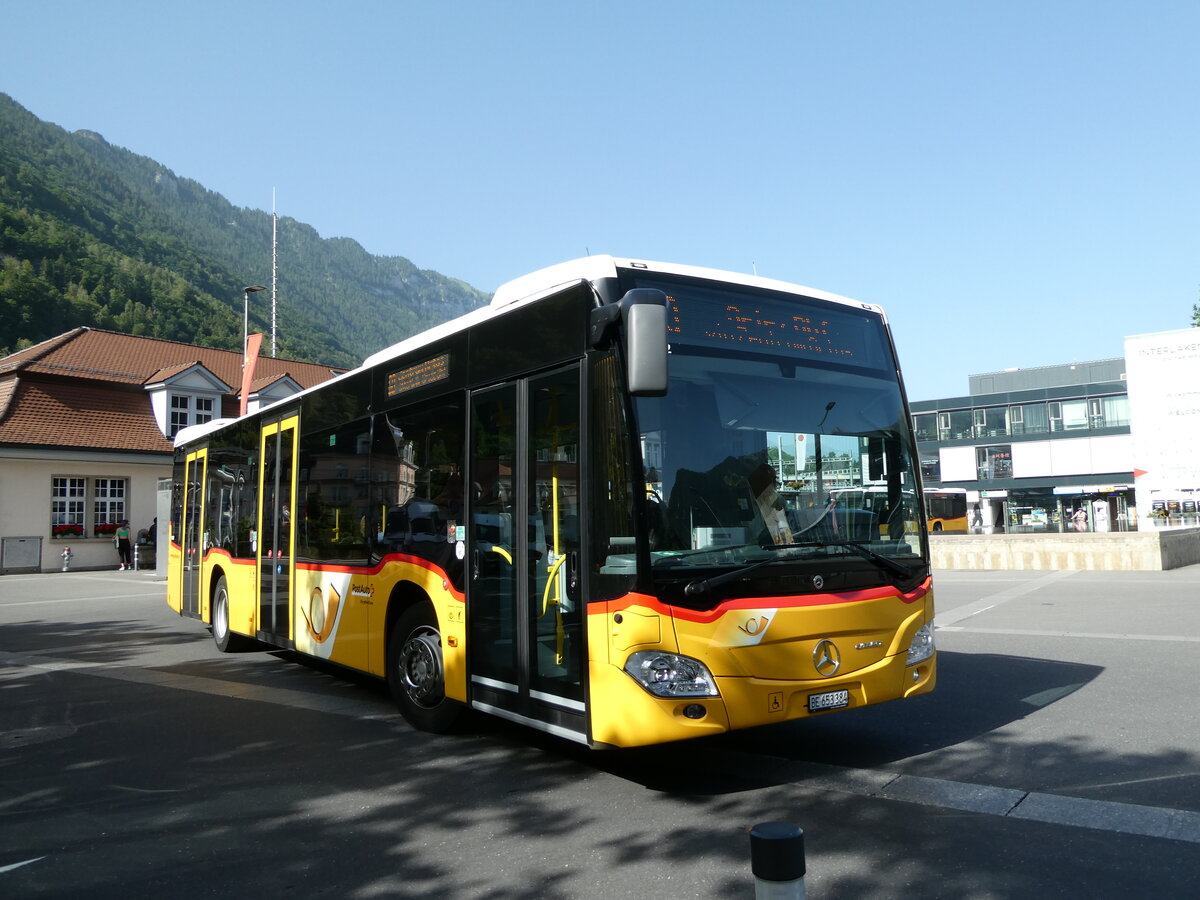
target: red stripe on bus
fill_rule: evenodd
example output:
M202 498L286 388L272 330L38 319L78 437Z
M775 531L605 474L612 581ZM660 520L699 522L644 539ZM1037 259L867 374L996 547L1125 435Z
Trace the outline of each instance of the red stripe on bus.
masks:
M680 619L702 623L711 623L730 611L770 607L778 609L797 608L843 604L890 598L895 598L908 605L923 599L931 590L931 578L927 577L921 585L909 592L898 593L892 588L883 587L839 593L743 598L727 601L708 611L698 611L676 606L670 606L649 595L633 593L609 602L607 611L614 612L639 606L648 608L660 614Z

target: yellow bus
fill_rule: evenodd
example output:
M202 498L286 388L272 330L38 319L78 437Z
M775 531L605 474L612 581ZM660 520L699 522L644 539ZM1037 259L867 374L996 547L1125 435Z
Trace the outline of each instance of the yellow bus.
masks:
M385 679L402 714L420 730L451 731L467 711L490 713L590 747L631 747L709 735L913 696L934 688L933 598L910 422L887 320L879 307L761 277L595 255L535 272L500 287L488 306L378 352L352 371L250 415L190 427L176 437L167 604L182 615L209 624L218 649L286 648ZM874 520L833 535L824 498L835 480L844 487L870 480L882 494Z
M965 489L942 488L924 490L928 529L933 532L964 533L968 532L967 501Z

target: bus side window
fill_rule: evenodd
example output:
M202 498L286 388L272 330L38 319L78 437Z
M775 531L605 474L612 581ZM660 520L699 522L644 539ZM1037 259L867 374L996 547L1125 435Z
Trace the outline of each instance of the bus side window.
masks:
M454 551L458 527L465 524L463 472L463 409L457 400L443 400L433 406L413 410L397 409L374 416L370 463L370 513L373 556L377 559L391 553L412 554L441 566L456 586L462 587L463 564Z

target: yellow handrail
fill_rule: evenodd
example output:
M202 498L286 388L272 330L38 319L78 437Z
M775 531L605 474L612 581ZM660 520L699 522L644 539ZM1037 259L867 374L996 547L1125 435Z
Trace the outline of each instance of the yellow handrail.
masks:
M541 619L546 613L550 604L550 593L551 587L557 585L556 573L568 557L564 554L549 568L547 581L543 596L541 613L536 618ZM553 602L557 608L561 603L561 596L556 596Z

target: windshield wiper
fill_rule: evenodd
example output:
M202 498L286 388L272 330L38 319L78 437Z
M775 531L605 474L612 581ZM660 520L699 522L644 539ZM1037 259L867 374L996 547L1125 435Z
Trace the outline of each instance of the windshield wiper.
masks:
M888 557L874 551L860 542L832 540L834 541L815 541L778 545L782 548L803 548L842 547L848 549L875 564L880 568L900 578L907 580L914 576L914 570Z
M777 560L774 556L769 558L741 567L711 578L694 580L686 585L684 589L685 596L692 597L699 596L720 585L736 579Z
M894 577L893 581L898 584L899 580L909 581L914 577L914 570L893 559L878 553L861 543L849 541L813 541L761 546L763 550L782 550L806 548L844 547L873 563L879 568ZM778 557L773 556L710 578L698 579L688 583L684 589L685 596L694 597L701 595L716 587L737 579L771 563L777 561Z

